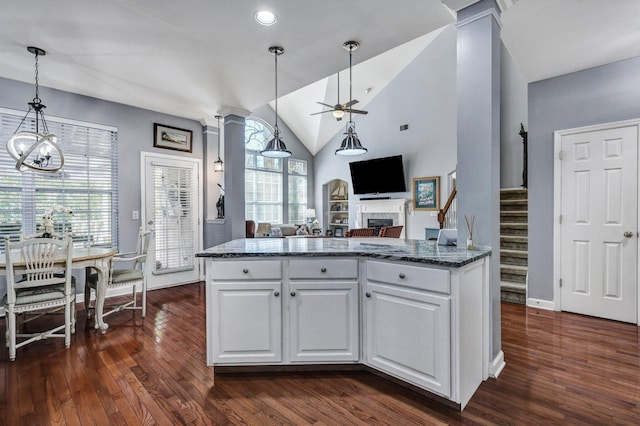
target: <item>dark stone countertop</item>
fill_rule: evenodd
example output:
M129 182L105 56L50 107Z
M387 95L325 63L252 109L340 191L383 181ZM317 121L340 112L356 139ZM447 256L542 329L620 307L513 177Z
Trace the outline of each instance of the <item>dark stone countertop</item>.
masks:
M266 257L284 256L299 257L337 256L358 256L381 259L413 262L446 266L460 267L490 255L492 250L488 249L469 250L452 246L438 246L432 241L379 238L375 238L270 238L238 239L206 249L196 254L197 257L221 258Z

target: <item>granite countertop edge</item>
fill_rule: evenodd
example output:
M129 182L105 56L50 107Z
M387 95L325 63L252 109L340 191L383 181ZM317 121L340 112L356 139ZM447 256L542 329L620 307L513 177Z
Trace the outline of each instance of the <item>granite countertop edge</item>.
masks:
M360 251L356 249L345 251L326 249L319 251L291 251L286 249L260 252L229 249L225 250L221 247L211 247L213 248L196 253L196 257L206 258L227 259L266 257L359 257L435 265L454 267L461 267L491 255L491 249L474 250L452 249L456 257L455 259L442 259L437 256L423 255L414 255L410 253L383 253L384 249L379 253L368 251Z

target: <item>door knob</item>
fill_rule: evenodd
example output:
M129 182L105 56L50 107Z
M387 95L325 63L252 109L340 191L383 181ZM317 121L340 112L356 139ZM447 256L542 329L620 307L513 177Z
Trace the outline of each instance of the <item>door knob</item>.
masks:
M148 223L148 225L153 225L154 221L153 220L149 220Z
M623 233L624 237L629 238L633 237L633 232L628 231Z

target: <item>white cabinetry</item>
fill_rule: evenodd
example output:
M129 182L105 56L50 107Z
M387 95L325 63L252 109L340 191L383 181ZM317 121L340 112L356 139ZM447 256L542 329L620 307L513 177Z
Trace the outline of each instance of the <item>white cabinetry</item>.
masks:
M289 333L289 359L293 362L335 362L358 361L359 357L358 264L357 259L316 259L291 260L289 266Z
M433 391L445 397L450 398L451 359L450 328L450 299L448 294L442 294L432 290L449 290L449 271L369 261L367 265L367 280L365 290L366 328L365 332L366 350L365 362L371 366L407 381L422 388Z
M208 284L213 291L208 291L207 328L208 350L208 363L240 364L245 363L276 363L282 361L282 310L281 306L282 266L280 260L256 261L244 261L222 261L212 262L212 268L208 268Z

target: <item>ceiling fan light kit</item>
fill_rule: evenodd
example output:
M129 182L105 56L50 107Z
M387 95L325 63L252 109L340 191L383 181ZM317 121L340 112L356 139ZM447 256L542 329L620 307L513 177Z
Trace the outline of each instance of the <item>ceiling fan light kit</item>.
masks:
M273 46L268 49L270 54L274 55L275 59L275 121L273 137L267 144L266 148L259 153L266 157L279 158L290 157L292 154L281 139L279 134L278 123L278 90L277 81L278 83L277 74L277 63L278 57L284 53L284 48L277 46Z
M357 111L348 108L349 116L349 120L346 127L346 137L342 142L340 147L335 151L335 155L348 156L352 156L365 154L368 150L364 147L362 145L355 131L355 124L352 120L352 113ZM349 106L355 103L352 97L352 52L359 47L359 43L355 41L348 41L343 44L344 49L349 51L349 83L350 99ZM359 113L363 113L366 114L366 110Z
M26 50L35 55L35 96L32 101L28 103L29 108L13 135L8 140L6 146L8 152L16 161L16 170L25 171L29 169L42 172L56 172L64 166L64 155L57 142L57 136L49 133L43 110L46 106L42 104L39 95L38 57L46 55L44 50L30 45ZM33 119L35 131L26 130L19 131L32 111L36 114Z

